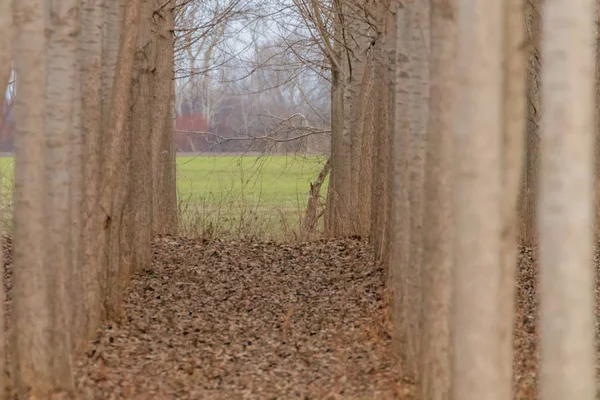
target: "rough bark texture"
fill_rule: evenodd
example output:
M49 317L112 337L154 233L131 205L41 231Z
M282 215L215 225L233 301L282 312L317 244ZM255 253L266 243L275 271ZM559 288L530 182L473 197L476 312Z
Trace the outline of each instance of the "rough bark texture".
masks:
M103 153L105 158L103 161L98 204L104 214L103 227L99 234L107 239L99 238L106 242L105 254L100 254L101 258L106 256L106 283L105 306L107 319L119 320L121 316L122 286L122 277L120 245L121 224L126 191L124 186L126 171L125 159L128 141L127 137L128 131L126 125L129 107L130 88L139 23L140 9L140 0L131 0L126 3L122 28L121 43L119 48L108 119L105 122L104 147Z
M16 126L15 147L15 168L13 250L14 273L13 280L13 328L12 343L14 366L13 376L19 395L24 399L28 394L45 399L54 386L51 360L51 311L45 260L44 214L45 180L44 171L45 127L44 118L46 78L45 35L45 10L43 2L36 0L19 0L13 2L15 31L15 64L19 80L19 91L14 110L16 119L21 122Z
M410 125L408 151L409 152L408 181L409 215L409 258L407 267L402 273L403 307L403 330L406 335L406 345L402 351L406 373L418 380L418 361L420 337L419 320L422 293L421 288L421 273L423 246L423 233L422 228L424 204L423 190L424 186L425 150L428 113L429 81L429 0L408 1L406 5L410 7L408 27L410 33L409 64L410 83L408 92Z
M82 262L83 268L82 273L86 322L86 332L89 338L99 326L101 318L101 308L102 282L104 277L99 256L97 243L98 231L102 228L97 217L101 211L98 206L99 182L100 173L102 126L102 87L103 35L104 1L83 0L81 7L82 30L80 44L80 49L82 116L83 156L85 160L83 167L83 234L82 241L83 253Z
M388 233L390 188L390 141L394 126L394 99L395 47L396 26L395 21L395 13L396 1L385 1L383 36L377 46L376 73L375 91L378 95L377 99L375 119L372 179L371 226L371 242L373 243L376 259L381 262L385 259L386 243L390 241Z
M541 12L543 0L528 0L525 4L525 15L528 50L527 83L527 123L526 127L525 162L519 201L519 238L525 245L534 247L537 243L536 210L539 174L539 151L541 110L540 99L541 94L540 75L541 64L540 59Z
M72 276L70 191L71 181L71 143L73 128L73 105L75 98L74 75L77 67L78 29L79 4L77 0L71 0L53 3L49 7L50 16L46 30L48 39L47 46L47 67L45 120L46 136L46 150L44 156L46 167L46 183L45 214L46 241L45 266L51 292L48 300L52 307L52 328L51 341L53 374L55 381L55 389L69 392L73 390L72 369L71 364L74 300L71 295L73 281Z
M391 140L391 158L392 162L390 187L392 196L390 204L390 245L387 264L389 265L388 282L392 297L392 320L394 327L394 347L401 357L405 354L404 350L407 344L406 335L404 328L404 296L405 298L403 275L408 267L409 243L409 207L407 186L408 176L407 166L408 162L409 125L408 118L409 114L408 87L409 82L408 67L408 27L409 11L404 4L400 3L397 10L397 40L395 84L395 128ZM404 359L400 358L403 364Z
M422 277L422 294L420 360L420 399L442 400L450 398L450 310L452 282L451 277L453 262L453 175L453 129L455 105L455 70L458 28L458 1L431 0L431 33L429 119L426 149L424 232Z
M543 133L540 144L541 170L539 209L540 245L540 290L541 378L540 397L548 400L569 399L594 399L596 395L594 365L594 278L592 265L593 247L593 161L594 131L593 114L594 62L593 58L594 6L593 0L575 2L563 0L549 2L544 5L543 41L541 49L544 66L542 73L542 105L545 111L542 116Z
M499 301L500 368L501 390L500 398L509 399L512 395L513 361L513 336L515 305L515 291L517 255L518 215L517 203L522 177L524 150L526 111L526 58L523 43L525 39L524 30L524 0L504 0L504 60L503 129L504 143L503 154L502 231L501 267Z
M0 109L4 110L5 95L12 66L12 44L14 36L13 27L12 1L5 1L0 3L0 102ZM5 315L4 300L5 302L4 283L3 275L0 279L0 399L4 398L1 388L5 388L6 352ZM0 112L0 129L3 124L3 112ZM0 265L4 264L3 255L0 253ZM5 216L0 211L0 220ZM0 187L2 187L2 178L0 178ZM0 239L0 245L2 245L2 239ZM5 195L1 191L0 195Z
M152 121L152 159L153 199L152 211L153 219L153 232L158 233L171 233L177 227L173 225L173 213L177 213L175 200L175 210L173 210L172 197L176 193L172 194L165 190L170 187L169 180L174 178L174 153L173 137L167 138L165 132L172 131L171 126L173 117L172 110L173 71L174 43L173 29L174 19L173 13L174 1L155 0L155 11L153 15L153 21L154 25L153 32L156 45L155 82L153 90Z
M501 216L502 182L501 168L502 128L502 47L503 7L500 2L491 3L484 0L468 0L461 3L459 14L459 42L457 68L457 94L456 103L460 105L455 116L455 185L454 189L455 209L455 257L452 326L453 359L452 366L452 398L464 400L500 399L500 380L498 372L499 322L499 293L501 238L502 223Z

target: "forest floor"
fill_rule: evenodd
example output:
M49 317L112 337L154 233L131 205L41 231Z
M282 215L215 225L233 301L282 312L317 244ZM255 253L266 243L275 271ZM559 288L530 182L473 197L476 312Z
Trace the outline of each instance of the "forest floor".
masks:
M383 288L385 272L374 263L369 245L359 240L320 241L294 245L263 242L220 240L194 240L170 237L155 239L153 268L140 273L134 278L125 298L125 320L119 325L107 324L76 365L75 375L79 399L406 399L412 399L414 388L404 380L392 354L389 320ZM519 258L515 347L515 399L534 399L537 381L536 294L535 282L536 266L531 251L522 250ZM7 286L7 308L10 313L10 248L7 244L5 279Z

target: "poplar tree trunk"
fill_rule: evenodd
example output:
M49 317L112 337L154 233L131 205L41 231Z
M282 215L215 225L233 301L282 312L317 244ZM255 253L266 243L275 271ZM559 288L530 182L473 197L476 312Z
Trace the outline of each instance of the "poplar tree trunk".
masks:
M542 124L544 128L540 143L541 166L540 195L538 217L540 236L540 332L541 338L540 397L547 400L570 399L596 399L594 327L594 270L593 266L594 124L593 110L594 94L594 63L592 50L594 43L594 0L560 0L545 3L543 15L543 38L541 50L544 66L541 79L544 88L542 96Z
M173 68L174 52L174 39L173 35L174 17L173 13L174 1L155 0L155 11L154 20L156 25L153 31L156 47L155 80L153 91L151 148L152 156L153 202L152 206L153 226L154 234L172 233L176 230L177 202L172 199L176 195L176 189L174 185L175 173L175 162L173 136L173 122L172 97L174 72Z
M431 30L430 77L428 133L426 149L423 256L423 264L421 272L422 286L421 335L420 352L420 398L435 400L450 399L451 356L450 323L453 256L453 170L454 152L453 143L456 90L455 75L456 54L458 33L458 1L431 0Z
M502 380L498 373L500 337L498 331L501 318L498 314L501 264L502 204L502 148L503 144L502 125L502 58L503 6L501 2L490 2L483 0L464 0L459 10L459 39L457 69L457 97L455 101L459 106L455 115L455 184L454 189L455 211L455 265L453 279L454 284L451 326L453 350L452 373L452 398L464 400L504 399L501 389Z
M152 82L155 57L155 45L151 37L151 20L155 2L151 0L142 0L140 25L132 84L130 126L132 137L130 153L131 161L131 173L133 177L131 184L131 191L126 208L126 213L132 217L131 225L132 265L135 271L150 267L152 252L151 248L152 236L152 198L154 190L152 176L151 112L152 98Z
M522 178L525 136L526 130L526 55L523 43L525 39L524 20L524 0L504 0L504 51L503 137L503 149L502 232L501 269L499 298L500 333L500 360L501 398L512 398L513 361L513 337L516 277L518 228L518 199Z
M56 389L71 392L74 388L71 368L72 336L74 300L71 296L73 280L71 245L71 215L70 211L71 163L70 158L73 127L73 106L75 99L74 77L77 65L79 1L73 0L51 3L49 10L47 56L46 105L45 109L46 149L44 157L46 164L46 174L45 227L47 228L45 262L51 291L49 299L52 309L52 321L51 342L53 373Z
M19 122L16 127L15 144L15 168L13 250L13 325L12 343L14 366L14 379L19 397L33 396L37 398L47 398L54 386L53 377L51 340L52 318L47 268L45 261L44 203L45 193L45 168L44 163L45 137L45 124L43 111L45 107L46 69L45 10L43 2L32 0L13 1L15 32L15 65L19 80L19 90L14 109L15 117Z
M125 162L127 150L129 130L126 126L128 115L131 82L140 15L140 0L131 0L126 3L122 27L121 42L119 48L108 117L105 121L104 146L103 153L105 158L102 164L102 169L98 204L103 214L101 235L107 238L101 238L106 245L104 254L100 253L100 257L106 259L106 283L105 306L107 319L118 321L121 317L121 308L123 288L123 279L127 272L121 258L121 224L123 216L123 209L127 191L126 185L128 172Z
M83 165L83 234L82 241L83 253L82 262L83 268L82 272L85 313L86 317L86 333L89 338L99 326L101 319L101 305L103 283L105 276L100 259L98 243L98 233L102 228L98 217L101 213L98 202L102 138L103 79L103 42L104 0L83 0L81 7L82 30L80 44L81 86L81 110L82 118L81 122L83 141L83 157L85 161Z

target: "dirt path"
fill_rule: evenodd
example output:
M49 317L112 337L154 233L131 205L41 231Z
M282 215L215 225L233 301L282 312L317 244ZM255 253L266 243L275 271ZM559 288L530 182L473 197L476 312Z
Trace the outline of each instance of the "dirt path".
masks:
M383 271L375 266L366 245L358 241L328 241L299 245L221 241L202 242L170 238L156 239L154 250L154 269L140 274L134 281L126 299L127 321L118 327L111 326L104 330L77 369L76 376L82 399L381 399L406 398L406 386L401 383L391 355L389 328L383 317Z

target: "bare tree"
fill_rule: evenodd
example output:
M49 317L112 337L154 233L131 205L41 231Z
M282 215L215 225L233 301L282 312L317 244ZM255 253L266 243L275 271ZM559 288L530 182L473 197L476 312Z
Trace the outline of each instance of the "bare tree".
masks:
M593 246L594 120L593 116L594 64L593 54L594 34L594 0L549 2L544 5L542 55L544 62L541 79L544 89L542 95L542 124L544 128L540 143L541 163L539 215L540 239L541 391L540 396L545 399L592 399L596 397L594 366L594 277L592 264Z

